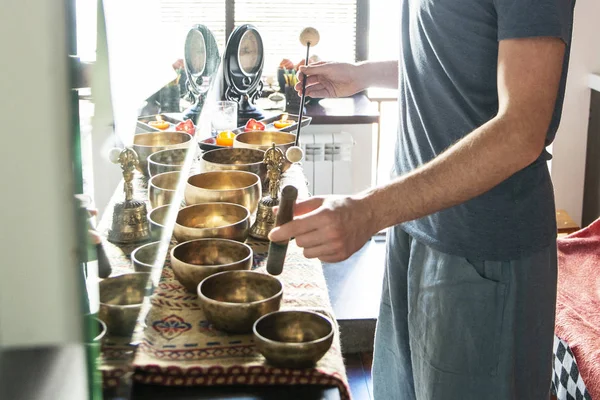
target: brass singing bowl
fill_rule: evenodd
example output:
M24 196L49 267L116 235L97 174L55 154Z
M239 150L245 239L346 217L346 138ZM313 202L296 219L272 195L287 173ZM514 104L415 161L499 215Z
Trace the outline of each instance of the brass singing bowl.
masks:
M262 184L258 175L244 171L212 171L210 172L205 172L189 177L185 189L184 195L186 204L190 205L211 202L227 202L241 205L245 207L253 214L256 212L262 193Z
M250 172L260 176L261 182L265 181L267 172L266 165L263 161L265 153L263 150L248 148L224 148L207 151L201 157L202 163L202 169L205 171L232 170L237 170Z
M149 280L150 274L143 272L137 272L135 273L129 273L114 277L106 278L99 283L99 293L100 307L98 317L106 323L109 335L129 337L133 333L146 291L146 286Z
M179 170L174 172L168 172L156 175L150 178L148 185L148 196L151 209L161 206L171 204L174 198L180 179L180 174Z
M291 368L305 368L313 365L324 356L331 346L334 335L334 327L330 319L321 314L309 311L286 310L273 312L264 316L257 320L253 327L254 340L258 350L271 364Z
M176 278L188 291L195 292L200 282L209 276L223 271L248 270L252 267L253 257L252 249L246 244L226 239L198 239L179 244L171 249L171 266Z
M180 171L183 167L188 149L168 149L159 151L151 154L148 158L148 171L150 177L167 172Z
M238 134L234 139L233 148L251 148L263 150L269 149L273 143L282 150L284 154L288 148L292 147L295 143L296 135L278 131L251 131Z
M138 167L139 171L149 178L148 163L148 157L152 154L161 150L179 148L188 148L192 140L192 136L186 132L174 131L163 131L161 132L145 133L135 134L133 142L133 148L138 156L139 162Z
M225 271L206 277L198 286L197 291L202 308L207 319L216 329L233 333L251 333L254 322L262 316L279 309L283 293L283 286L280 280L267 274L251 271Z
M135 249L131 254L131 258L134 269L137 272L152 272L154 268L161 266L162 268L163 262L157 263L157 258L159 251L160 246L162 242L156 241L141 246Z
M237 204L229 203L203 203L185 207L179 210L175 224L173 234L178 242L183 242L195 239L210 238L221 238L234 240L240 242L244 242L248 237L250 226L250 213L245 207Z
M170 207L170 205L165 205L152 209L148 214L148 218L151 236L152 241L157 241L161 239L165 224L166 220Z

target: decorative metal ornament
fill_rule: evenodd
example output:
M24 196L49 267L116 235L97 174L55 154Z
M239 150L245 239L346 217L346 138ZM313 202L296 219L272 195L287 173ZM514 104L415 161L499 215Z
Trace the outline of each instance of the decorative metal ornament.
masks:
M253 105L260 96L263 88L262 73L264 62L264 54L263 41L256 27L250 24L245 24L236 28L229 37L224 55L224 80L225 86L224 99L238 102L238 125L244 125L249 118L260 119L264 117L263 113Z
M130 148L125 148L120 153L116 161L119 163L123 172L125 200L115 204L113 212L113 217L111 229L109 230L108 239L111 242L121 244L129 244L141 242L150 239L150 233L146 205L143 201L137 200L133 198L133 182L134 172L139 162L136 152Z
M255 238L267 241L269 232L275 227L276 221L275 215L273 211L274 207L279 205L279 193L282 175L287 162L283 151L273 143L271 148L266 151L263 162L267 165L268 195L262 198L258 207L256 219L250 230L250 235Z

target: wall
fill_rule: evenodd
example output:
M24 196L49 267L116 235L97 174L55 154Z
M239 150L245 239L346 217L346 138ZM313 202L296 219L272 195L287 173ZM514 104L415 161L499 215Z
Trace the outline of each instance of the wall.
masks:
M569 71L562 120L553 148L552 175L555 187L556 204L558 209L565 209L577 223L581 223L587 135L590 99L590 90L588 86L588 74L600 71L600 25L597 20L600 15L600 0L578 0L575 10L575 18Z

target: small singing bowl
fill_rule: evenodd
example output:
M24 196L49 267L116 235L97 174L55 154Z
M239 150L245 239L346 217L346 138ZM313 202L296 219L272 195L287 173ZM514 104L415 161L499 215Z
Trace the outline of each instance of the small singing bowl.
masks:
M189 147L192 140L193 139L191 135L185 132L177 131L165 131L161 132L145 133L135 134L133 142L133 148L137 154L139 160L138 169L147 177L149 177L148 164L148 157L154 153L162 150L178 148L185 148Z
M251 333L254 322L262 316L279 309L283 292L283 286L280 280L268 274L250 271L225 271L207 277L197 286L197 291L202 308L207 319L218 330L234 333Z
M304 368L312 366L326 354L332 344L334 333L334 327L330 319L316 312L291 310L273 312L264 316L257 320L253 327L254 340L259 351L272 365L294 368Z
M262 193L262 184L258 175L244 171L213 171L209 172L205 172L189 177L185 189L184 195L186 204L190 205L203 203L216 202L224 202L238 204L246 207L252 215L256 212Z
M148 217L149 224L151 235L152 241L157 241L161 239L166 220L171 205L165 205L153 209L149 212Z
M100 307L98 317L107 324L108 335L128 337L133 333L146 291L146 286L149 280L150 274L143 272L137 272L135 273L129 273L114 277L106 278L99 283L99 291Z
M151 154L148 158L148 171L150 177L167 172L179 171L182 169L188 149L166 149Z
M158 266L156 261L159 251L160 246L162 242L156 241L141 246L135 249L131 254L131 258L134 269L137 272L152 272L154 268ZM160 267L164 264L161 262Z
M195 292L200 282L209 276L223 271L250 270L253 260L253 253L251 248L246 244L226 239L198 239L179 244L171 249L171 266L176 278L188 291Z
M202 167L204 171L233 170L245 171L254 173L259 176L262 183L266 178L267 171L266 166L263 161L265 153L263 150L247 148L223 148L213 150L206 152L202 155Z
M173 231L173 234L179 243L195 239L210 238L221 238L234 240L240 242L244 242L248 237L250 226L250 213L245 207L237 204L229 203L203 203L185 207L179 210Z
M180 174L179 170L174 172L168 172L153 176L149 181L148 188L148 195L151 209L165 205L170 205L174 198L180 178Z
M287 149L295 144L296 135L278 131L251 131L238 134L234 139L233 148L251 148L263 150L269 149L273 143L285 153Z

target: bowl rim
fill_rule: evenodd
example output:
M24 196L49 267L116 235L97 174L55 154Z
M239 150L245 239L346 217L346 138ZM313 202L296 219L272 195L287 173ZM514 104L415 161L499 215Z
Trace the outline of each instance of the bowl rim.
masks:
M271 344L288 346L292 347L297 346L302 346L324 342L333 337L335 329L332 320L328 317L318 312L307 310L287 309L289 310L277 310L264 315L257 319L253 325L253 333L256 337L265 342ZM326 321L329 325L330 329L329 333L321 338L305 342L284 342L270 339L259 333L257 329L258 324L263 320L275 314L280 314L282 313L300 313L309 314L320 317Z
M192 135L186 132L180 131L173 131L165 130L167 131L153 132L144 132L135 134L133 140L132 146L136 147L145 148L161 147L168 146L174 146L183 145L192 141L193 137ZM173 133L182 134L187 139L180 143L161 145L151 145L141 144L135 143L135 137L139 137L148 135L159 135L166 133Z
M251 247L245 243L239 242L234 240L222 238L200 238L198 239L194 239L179 243L171 248L170 254L171 260L175 259L179 262L188 266L193 267L212 268L210 267L220 268L227 267L236 264L241 263L253 258L254 253ZM228 242L241 245L249 250L249 254L245 257L238 261L232 262L225 264L211 265L197 264L193 264L182 260L174 256L175 249L176 249L192 242L197 242L200 241L215 241Z
M163 172L155 175L151 177L148 181L148 191L152 187L156 188L162 191L173 192L174 192L178 189L170 189L159 186L154 183L154 179L158 177L161 177L168 174L181 174L182 171L166 171L168 172ZM179 179L181 179L181 177L178 178L178 182L179 184Z
M177 215L175 219L175 225L187 229L191 229L199 231L205 230L218 229L222 229L232 227L249 219L251 215L249 210L245 207L239 204L226 202L205 202L207 203L202 203L187 205L181 208L177 211ZM240 220L234 223L229 224L216 227L206 228L199 228L191 227L184 225L180 224L177 220L181 211L194 207L199 206L212 205L216 205L214 204L220 205L235 206L244 209L246 212L246 216ZM203 238L206 239L211 239L209 238Z
M160 241L155 241L147 243L144 244L136 248L131 252L130 257L133 264L134 261L145 266L147 266L151 268L155 268L155 266L135 259L137 252L143 248L147 247L151 247L153 245L159 245L163 242L159 240Z
M259 165L264 163L264 158L265 150L260 149L256 148L243 148L239 147L235 148L235 147L226 146L226 147L209 150L204 152L201 156L201 160L206 163L225 166L229 165L250 166ZM206 155L213 155L210 153L215 153L221 151L230 151L228 150L236 151L243 150L260 151L263 155L263 159L260 161L250 163L236 164L225 164L207 160L205 158ZM205 172L210 172L209 170Z
M248 143L240 140L237 138L245 134L258 133L274 133L286 135L290 135L293 137L291 142L281 143L277 144L276 142L276 147L280 146L284 146L295 143L295 137L296 135L294 133L278 131L279 130L264 130L266 131L258 130L250 130L252 131L247 131L241 132L235 136L234 141L235 143L235 141L246 144L246 145L257 146L271 146L269 145L263 145L251 143Z
M164 149L154 152L149 155L147 159L149 164L160 166L177 167L185 165L183 164L171 164L161 163L153 160L152 157L157 154L159 153L177 151L188 151L188 149L184 148L167 148L169 149ZM169 172L175 172L173 171L166 171ZM184 163L185 161L185 156L184 158Z
M187 180L186 185L190 186L196 189L210 191L218 192L222 192L248 189L258 184L260 187L261 183L260 177L256 174L248 171L236 170L218 170L216 171L207 171L196 174L189 176ZM222 174L220 173L233 174L249 174L254 176L258 181L248 186L243 187L224 189L210 189L197 186L190 183L190 180L195 177L200 175L211 174ZM207 204L205 203L199 203L202 204Z
M150 217L152 213L156 210L160 209L165 208L165 209L172 206L172 204L165 204L154 208L149 211L147 217L149 221L150 222L157 225L158 226L164 228L165 226L166 225L157 222Z
M199 298L203 301L216 305L239 306L244 306L246 307L260 304L265 303L283 295L283 284L281 280L274 276L268 274L250 270L236 270L234 271L223 271L209 276L205 278L198 284L197 289L197 294ZM280 287L277 293L267 298L251 302L241 303L230 302L222 301L218 301L208 297L202 293L202 286L207 280L212 279L225 274L229 274L231 273L254 274L258 274L263 275L278 282Z
M99 285L98 292L98 303L102 308L102 306L110 308L130 308L141 307L144 303L144 299L147 297L145 293L147 289L144 289L144 294L140 303L129 304L125 305L113 304L107 303L100 300L100 286L104 282L108 280L114 280L114 279L129 275L133 275L140 276L145 275L148 283L151 278L151 272L140 272L134 271L132 272L127 272L119 275L111 276L107 278L101 280L98 284Z

